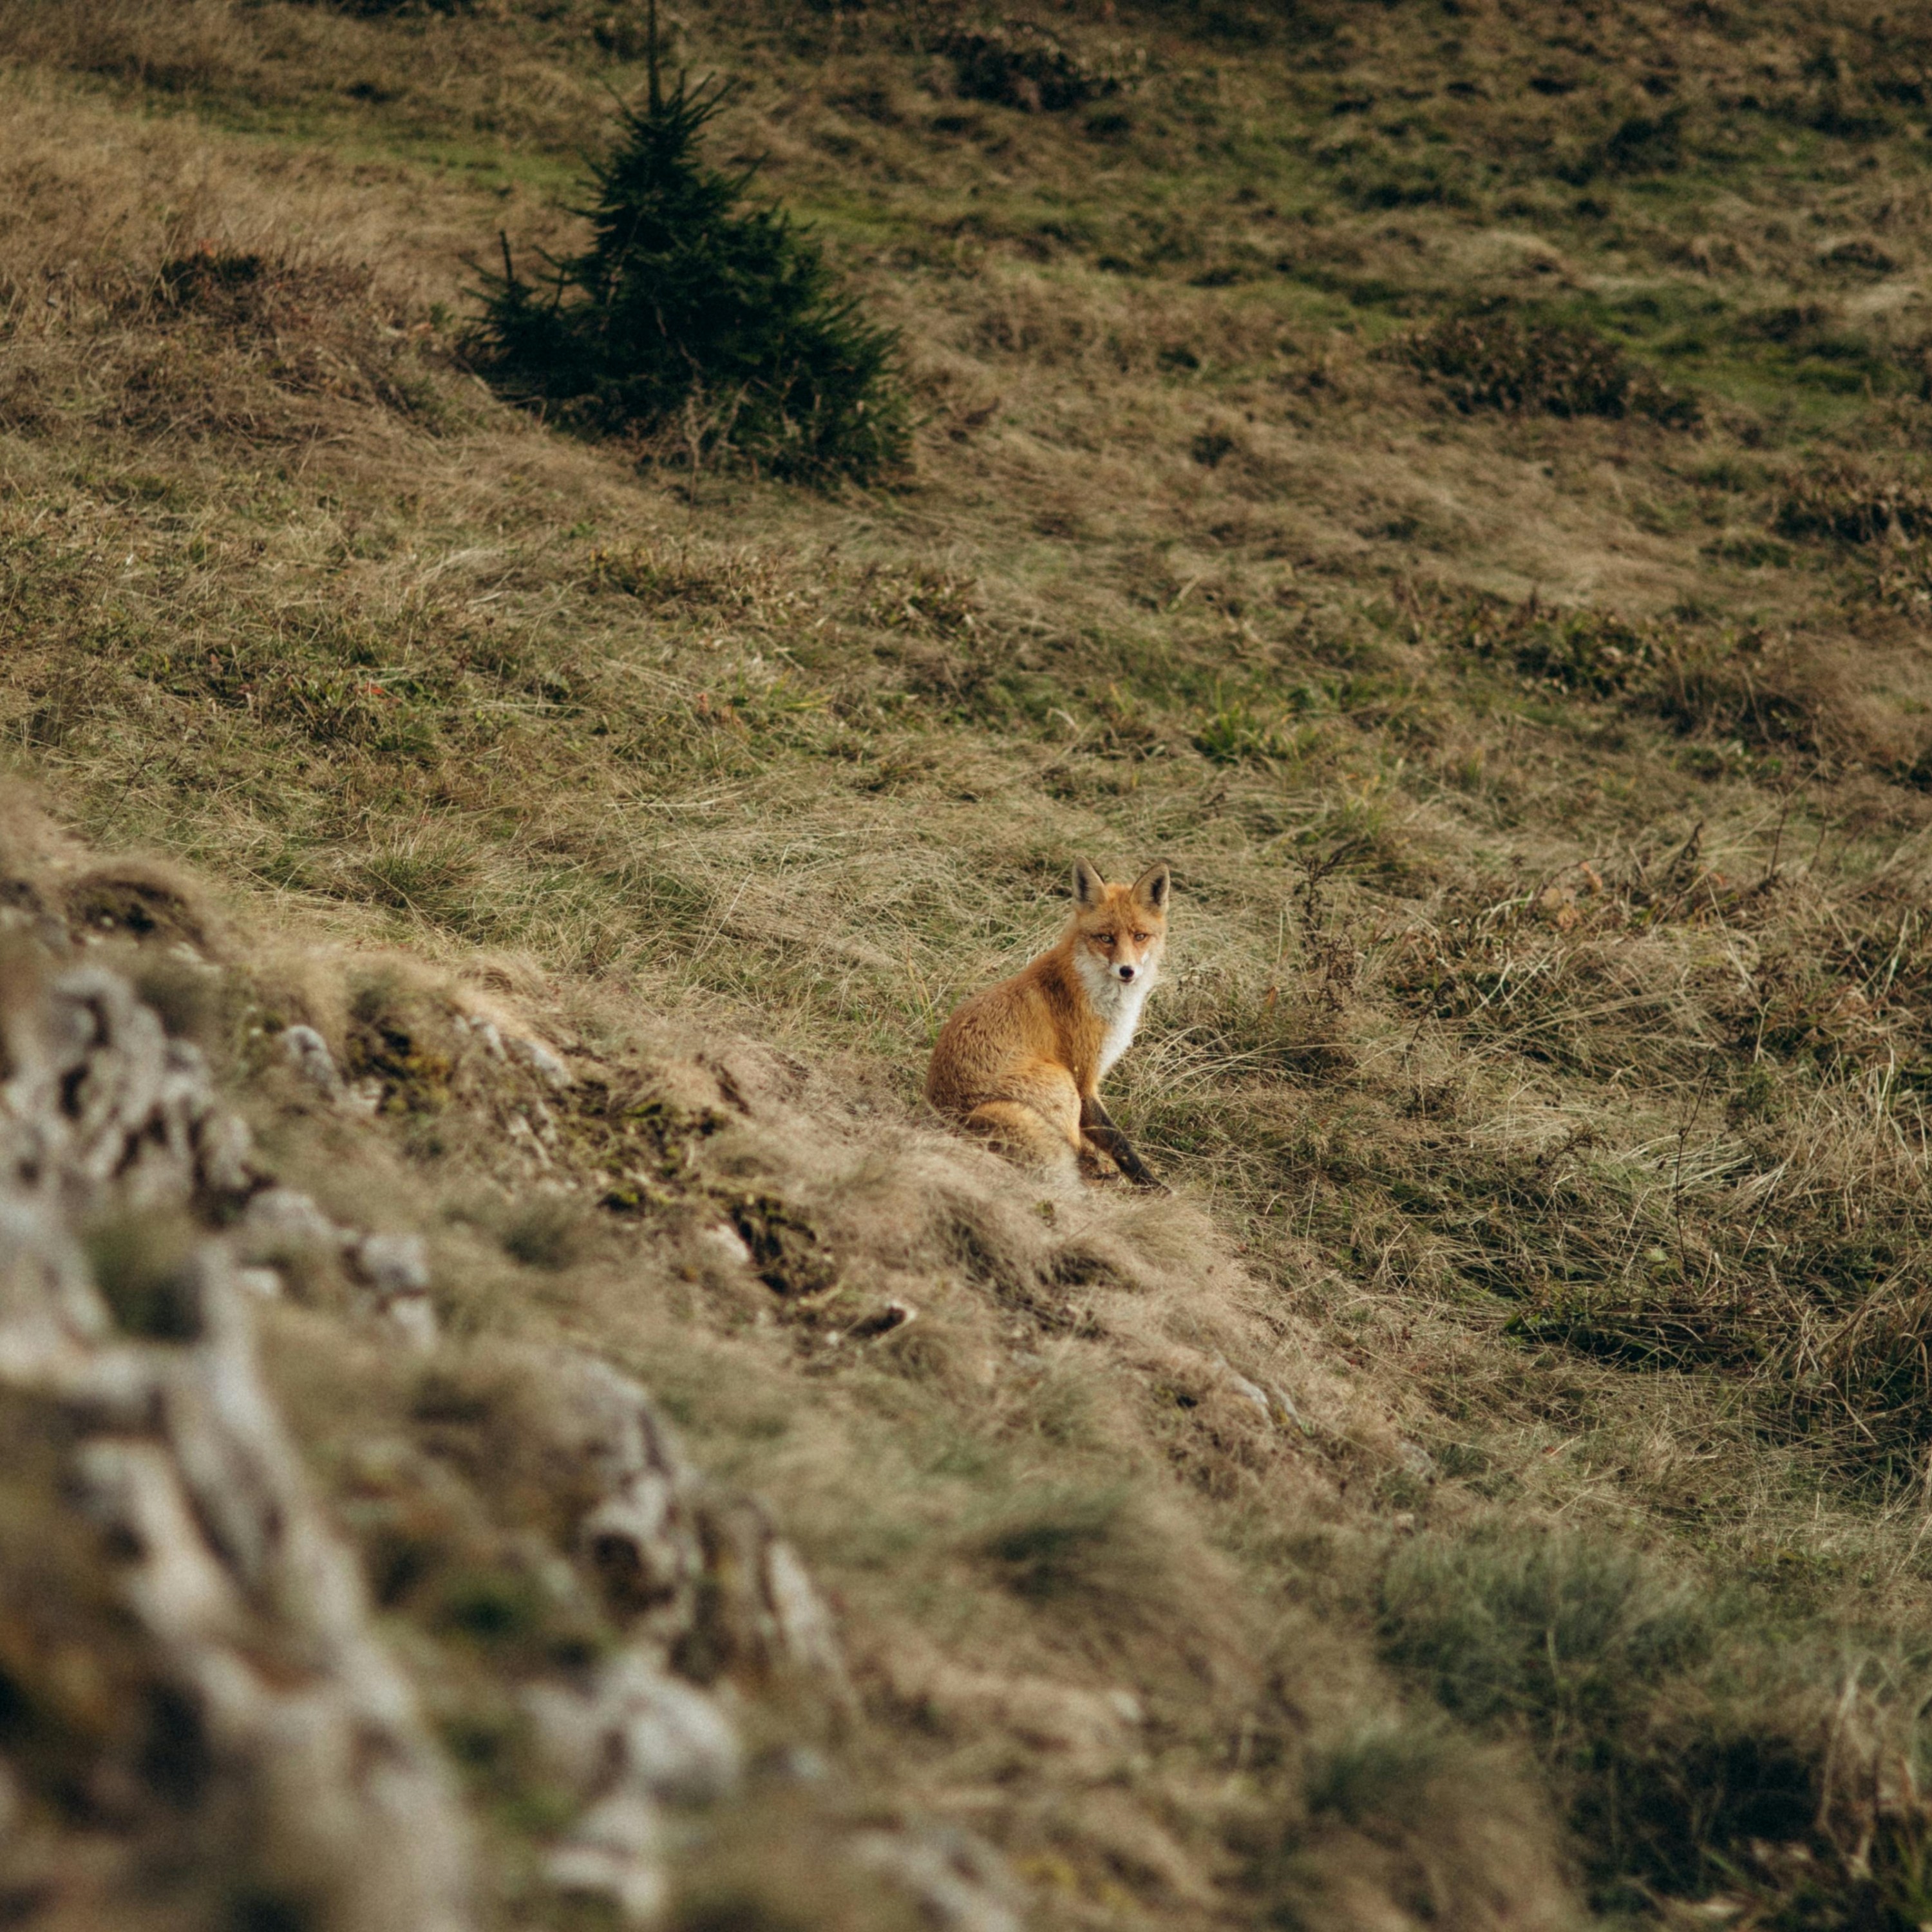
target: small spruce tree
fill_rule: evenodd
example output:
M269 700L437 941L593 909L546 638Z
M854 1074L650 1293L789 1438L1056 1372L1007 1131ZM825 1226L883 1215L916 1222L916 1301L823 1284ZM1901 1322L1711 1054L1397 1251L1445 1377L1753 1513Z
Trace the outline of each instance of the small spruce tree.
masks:
M743 203L752 171L731 176L704 164L699 137L734 92L730 81L661 84L652 8L647 50L648 94L644 108L622 108L620 141L609 160L592 165L590 246L566 260L545 256L546 271L530 281L519 275L505 238L502 274L484 274L474 346L506 392L550 405L587 428L651 433L694 422L706 445L726 444L772 472L808 478L877 477L904 461L910 442L908 406L896 381L897 335L863 320L855 300L842 292L819 248L778 208Z

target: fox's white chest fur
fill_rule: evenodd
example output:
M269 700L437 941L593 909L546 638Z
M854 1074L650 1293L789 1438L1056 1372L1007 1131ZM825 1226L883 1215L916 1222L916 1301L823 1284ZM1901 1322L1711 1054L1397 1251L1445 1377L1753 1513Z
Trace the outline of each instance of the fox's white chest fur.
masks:
M1106 962L1082 956L1076 962L1084 991L1103 1028L1096 1079L1102 1078L1124 1053L1134 1037L1146 995L1153 986L1156 972L1151 964L1144 966L1132 982L1122 983Z

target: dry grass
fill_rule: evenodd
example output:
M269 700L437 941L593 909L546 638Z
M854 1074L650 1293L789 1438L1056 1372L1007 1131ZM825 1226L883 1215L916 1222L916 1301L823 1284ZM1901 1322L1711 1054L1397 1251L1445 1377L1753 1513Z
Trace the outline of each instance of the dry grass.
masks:
M1238 20L1070 21L1090 64L1111 33L1148 56L1120 93L1072 110L962 98L916 16L718 15L686 29L754 82L727 143L817 213L842 256L906 334L926 415L916 478L894 494L830 500L565 440L489 399L454 359L466 249L559 232L542 194L595 122L604 45L576 15L375 18L323 8L20 7L0 26L14 131L0 225L0 722L55 809L105 848L146 845L218 881L239 941L227 1005L155 966L156 998L260 1061L250 1025L319 1025L386 1110L352 1126L268 1082L262 1126L324 1199L380 1199L435 1230L448 1371L489 1420L495 1352L567 1334L634 1368L676 1408L709 1466L757 1485L838 1592L867 1716L843 1750L860 1804L895 1792L970 1822L1016 1859L1044 1923L1342 1924L1396 1912L1456 1925L1716 1894L1754 1922L1914 1924L1923 1817L1926 743L1919 393L1906 274L1930 207L1900 137L1904 29L1814 58L1810 29L1767 5L1726 29L1624 7L1594 52L1522 9L1465 17L1438 45L1401 9L1232 54ZM1053 928L1069 851L1176 866L1176 970L1117 1077L1120 1113L1178 1180L1178 1200L1036 1202L988 1156L952 1146L918 1118L925 1051L962 992L1009 968ZM280 1325L287 1386L319 1465L355 1496L356 1444L393 1442L370 1544L421 1520L419 1630L494 1831L506 1922L533 1922L540 1805L512 1742L488 1742L515 1647L453 1637L466 1576L514 1573L528 1490L448 1437L448 1408L375 1358L329 1279ZM1643 421L1464 413L1376 348L1474 296L1526 328L1585 325L1695 392L1694 433ZM450 1020L452 1001L506 1000L539 1017L586 1076L567 1106L493 1071ZM755 1253L734 1270L705 1232L728 1220Z

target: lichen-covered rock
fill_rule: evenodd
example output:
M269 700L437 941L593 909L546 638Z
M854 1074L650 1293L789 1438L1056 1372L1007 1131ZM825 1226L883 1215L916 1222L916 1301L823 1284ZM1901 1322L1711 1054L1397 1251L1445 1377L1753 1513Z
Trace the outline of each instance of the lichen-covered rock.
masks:
M931 1922L946 1932L1022 1932L1016 1889L1002 1862L988 1845L959 1828L932 1824L908 1824L892 1830L882 1828L856 1834L846 1848L849 1856L893 1880L914 1895Z
M604 1494L578 1525L578 1542L614 1613L634 1622L634 1632L669 1643L689 1628L697 1611L697 1587L704 1568L696 1518L699 1478L640 1387L605 1364L574 1352L558 1353L547 1364L560 1413L576 1439L573 1446L592 1470Z
M369 1234L352 1243L348 1250L353 1267L371 1291L376 1312L413 1346L423 1349L434 1346L439 1325L430 1294L431 1276L426 1244L419 1235L405 1234Z
M239 1228L245 1244L264 1251L284 1246L327 1251L340 1250L352 1237L351 1231L341 1228L328 1218L308 1195L277 1185L265 1189L249 1200Z
M593 1805L552 1852L546 1870L550 1882L562 1891L608 1898L632 1924L649 1924L659 1917L669 1898L664 1829L661 1811L645 1794L625 1789L612 1793Z
M285 1028L278 1039L284 1059L298 1075L328 1099L340 1099L344 1084L331 1051L321 1034L312 1027L298 1024Z
M217 1106L203 1055L191 1042L169 1039L158 1019L118 975L98 967L74 967L42 983L31 967L16 959L0 1025L10 1074L0 1092L0 1173L10 1192L52 1200L68 1214L85 1210L111 1183L121 1208L180 1204L198 1196L244 1197L256 1184L245 1124Z
M173 1041L116 975L81 968L46 982L16 969L0 1004L11 1075L0 1096L0 1386L53 1403L64 1418L74 1494L106 1537L128 1610L206 1757L206 1808L236 1821L231 1856L256 1898L340 1932L458 1932L470 1924L468 1841L460 1811L421 1724L411 1686L372 1634L355 1564L324 1521L261 1378L249 1324L248 1295L219 1238L204 1239L176 1274L164 1339L121 1334L69 1230L112 1208L123 1212L237 1193L242 1144L218 1106L200 1054Z
M736 1790L742 1774L742 1749L725 1678L756 1688L782 1676L812 1687L835 1719L848 1714L854 1700L831 1620L800 1561L755 1502L712 1486L692 1464L641 1388L603 1362L574 1352L556 1352L540 1364L561 1446L589 1465L603 1494L583 1515L577 1531L580 1551L631 1642L586 1681L543 1682L526 1688L524 1708L551 1772L578 1792L586 1808L555 1845L547 1870L554 1885L608 1898L632 1923L651 1923L668 1898L665 1811L716 1804Z
M832 1623L802 1564L755 1500L710 1484L691 1464L641 1387L596 1358L565 1351L547 1358L547 1372L576 1453L590 1461L605 1493L580 1520L578 1541L613 1612L626 1622L633 1640L654 1643L685 1672L702 1681L730 1674L754 1683L793 1673L809 1679L837 1712L849 1708L852 1696Z
M690 1654L698 1674L727 1674L757 1684L784 1676L799 1675L814 1682L836 1713L848 1712L855 1703L830 1618L796 1554L776 1531L764 1508L752 1497L713 1492L699 1514L706 1587L704 1612L693 1630Z

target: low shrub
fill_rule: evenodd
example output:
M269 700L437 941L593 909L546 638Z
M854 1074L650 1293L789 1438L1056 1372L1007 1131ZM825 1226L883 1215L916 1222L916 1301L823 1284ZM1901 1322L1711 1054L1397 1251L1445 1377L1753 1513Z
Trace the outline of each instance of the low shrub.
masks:
M1680 104L1658 113L1640 112L1628 116L1610 134L1598 151L1601 170L1615 174L1638 174L1671 172L1684 164L1688 108Z
M1790 484L1778 501L1774 520L1780 532L1792 537L1828 538L1854 544L1874 542L1888 538L1918 538L1932 532L1932 489L1901 479L1876 478L1853 466L1838 463L1800 476Z
M1692 1662L1708 1649L1708 1610L1682 1586L1654 1574L1634 1554L1607 1544L1539 1536L1450 1541L1420 1538L1405 1546L1383 1578L1380 1609L1384 1653L1400 1666L1421 1674L1444 1709L1476 1726L1520 1719L1548 1736L1576 1736L1625 1723L1662 1672Z
M1898 1680L1876 1660L1766 1636L1736 1606L1606 1540L1534 1530L1415 1539L1400 1549L1382 1578L1378 1616L1384 1656L1477 1731L1526 1732L1568 1810L1599 1910L1654 1912L1658 1898L1698 1898L1715 1887L1754 1894L1763 1924L1904 1929L1918 1922L1928 1820L1912 1777L1892 1773L1918 1757L1923 1686Z
M1856 712L1857 694L1844 667L1827 651L1796 638L1750 628L1702 637L1680 635L1673 650L1661 656L1657 674L1645 692L1645 707L1682 730L1732 740L1752 751L1787 748L1822 760L1873 752Z
M1202 720L1191 740L1196 749L1215 764L1236 766L1250 763L1267 764L1294 757L1295 739L1284 717L1267 716L1237 699L1225 704Z
M1532 598L1517 605L1481 596L1469 600L1450 630L1452 646L1480 659L1508 665L1531 685L1580 697L1621 699L1629 708L1660 718L1683 734L1728 740L1750 752L1794 751L1820 759L1867 756L1885 762L1860 721L1852 679L1828 646L1756 628L1701 627L1666 617L1634 621L1595 608L1559 609Z
M157 305L166 309L212 313L235 320L254 321L260 314L262 297L273 280L264 258L255 251L217 250L206 244L198 250L165 261L157 272L154 294Z
M1453 1759L1456 1741L1442 1726L1383 1719L1370 1721L1310 1757L1305 1781L1306 1800L1311 1816L1333 1815L1353 1826L1412 1817L1428 1802L1431 1787Z
M331 10L362 17L376 18L430 14L450 15L472 13L476 10L477 0L322 0Z
M1544 604L1534 596L1514 607L1495 599L1478 600L1467 610L1458 640L1462 648L1483 658L1509 662L1530 682L1594 696L1610 696L1628 691L1656 667L1660 658L1660 638L1654 629L1631 624L1613 614L1588 608L1566 610Z
M1642 418L1675 428L1694 428L1702 417L1696 398L1668 389L1612 343L1588 328L1574 325L1523 323L1506 314L1451 316L1396 342L1393 352L1439 385L1452 405L1465 413L1492 410L1565 417Z
M1768 1402L1801 1427L1818 1436L1844 1438L1856 1462L1912 1481L1922 1469L1928 1444L1932 1443L1932 1299L1922 1286L1922 1261L1914 1255L1912 1263L1863 1298L1848 1312L1828 1314L1810 1306L1799 1310L1761 1384Z
M247 338L325 329L338 334L358 326L393 326L393 316L376 296L374 277L368 268L256 251L221 249L205 242L197 248L163 261L149 286L123 307L148 322L194 320Z
M943 38L940 48L953 62L958 91L966 98L1035 111L1060 111L1121 92L1124 76L1121 68L1092 62L1070 49L1051 32L1030 22L1009 22L976 28L957 28Z
M727 82L659 89L654 68L648 105L622 110L622 140L611 158L593 169L590 247L526 282L504 242L502 273L484 274L470 352L508 394L550 406L566 421L587 429L652 437L678 433L694 462L700 451L728 448L773 473L808 479L874 478L901 466L910 448L909 408L896 381L897 337L862 319L856 301L842 292L820 249L777 208L742 206L749 173L730 177L702 163L698 140L730 94Z

